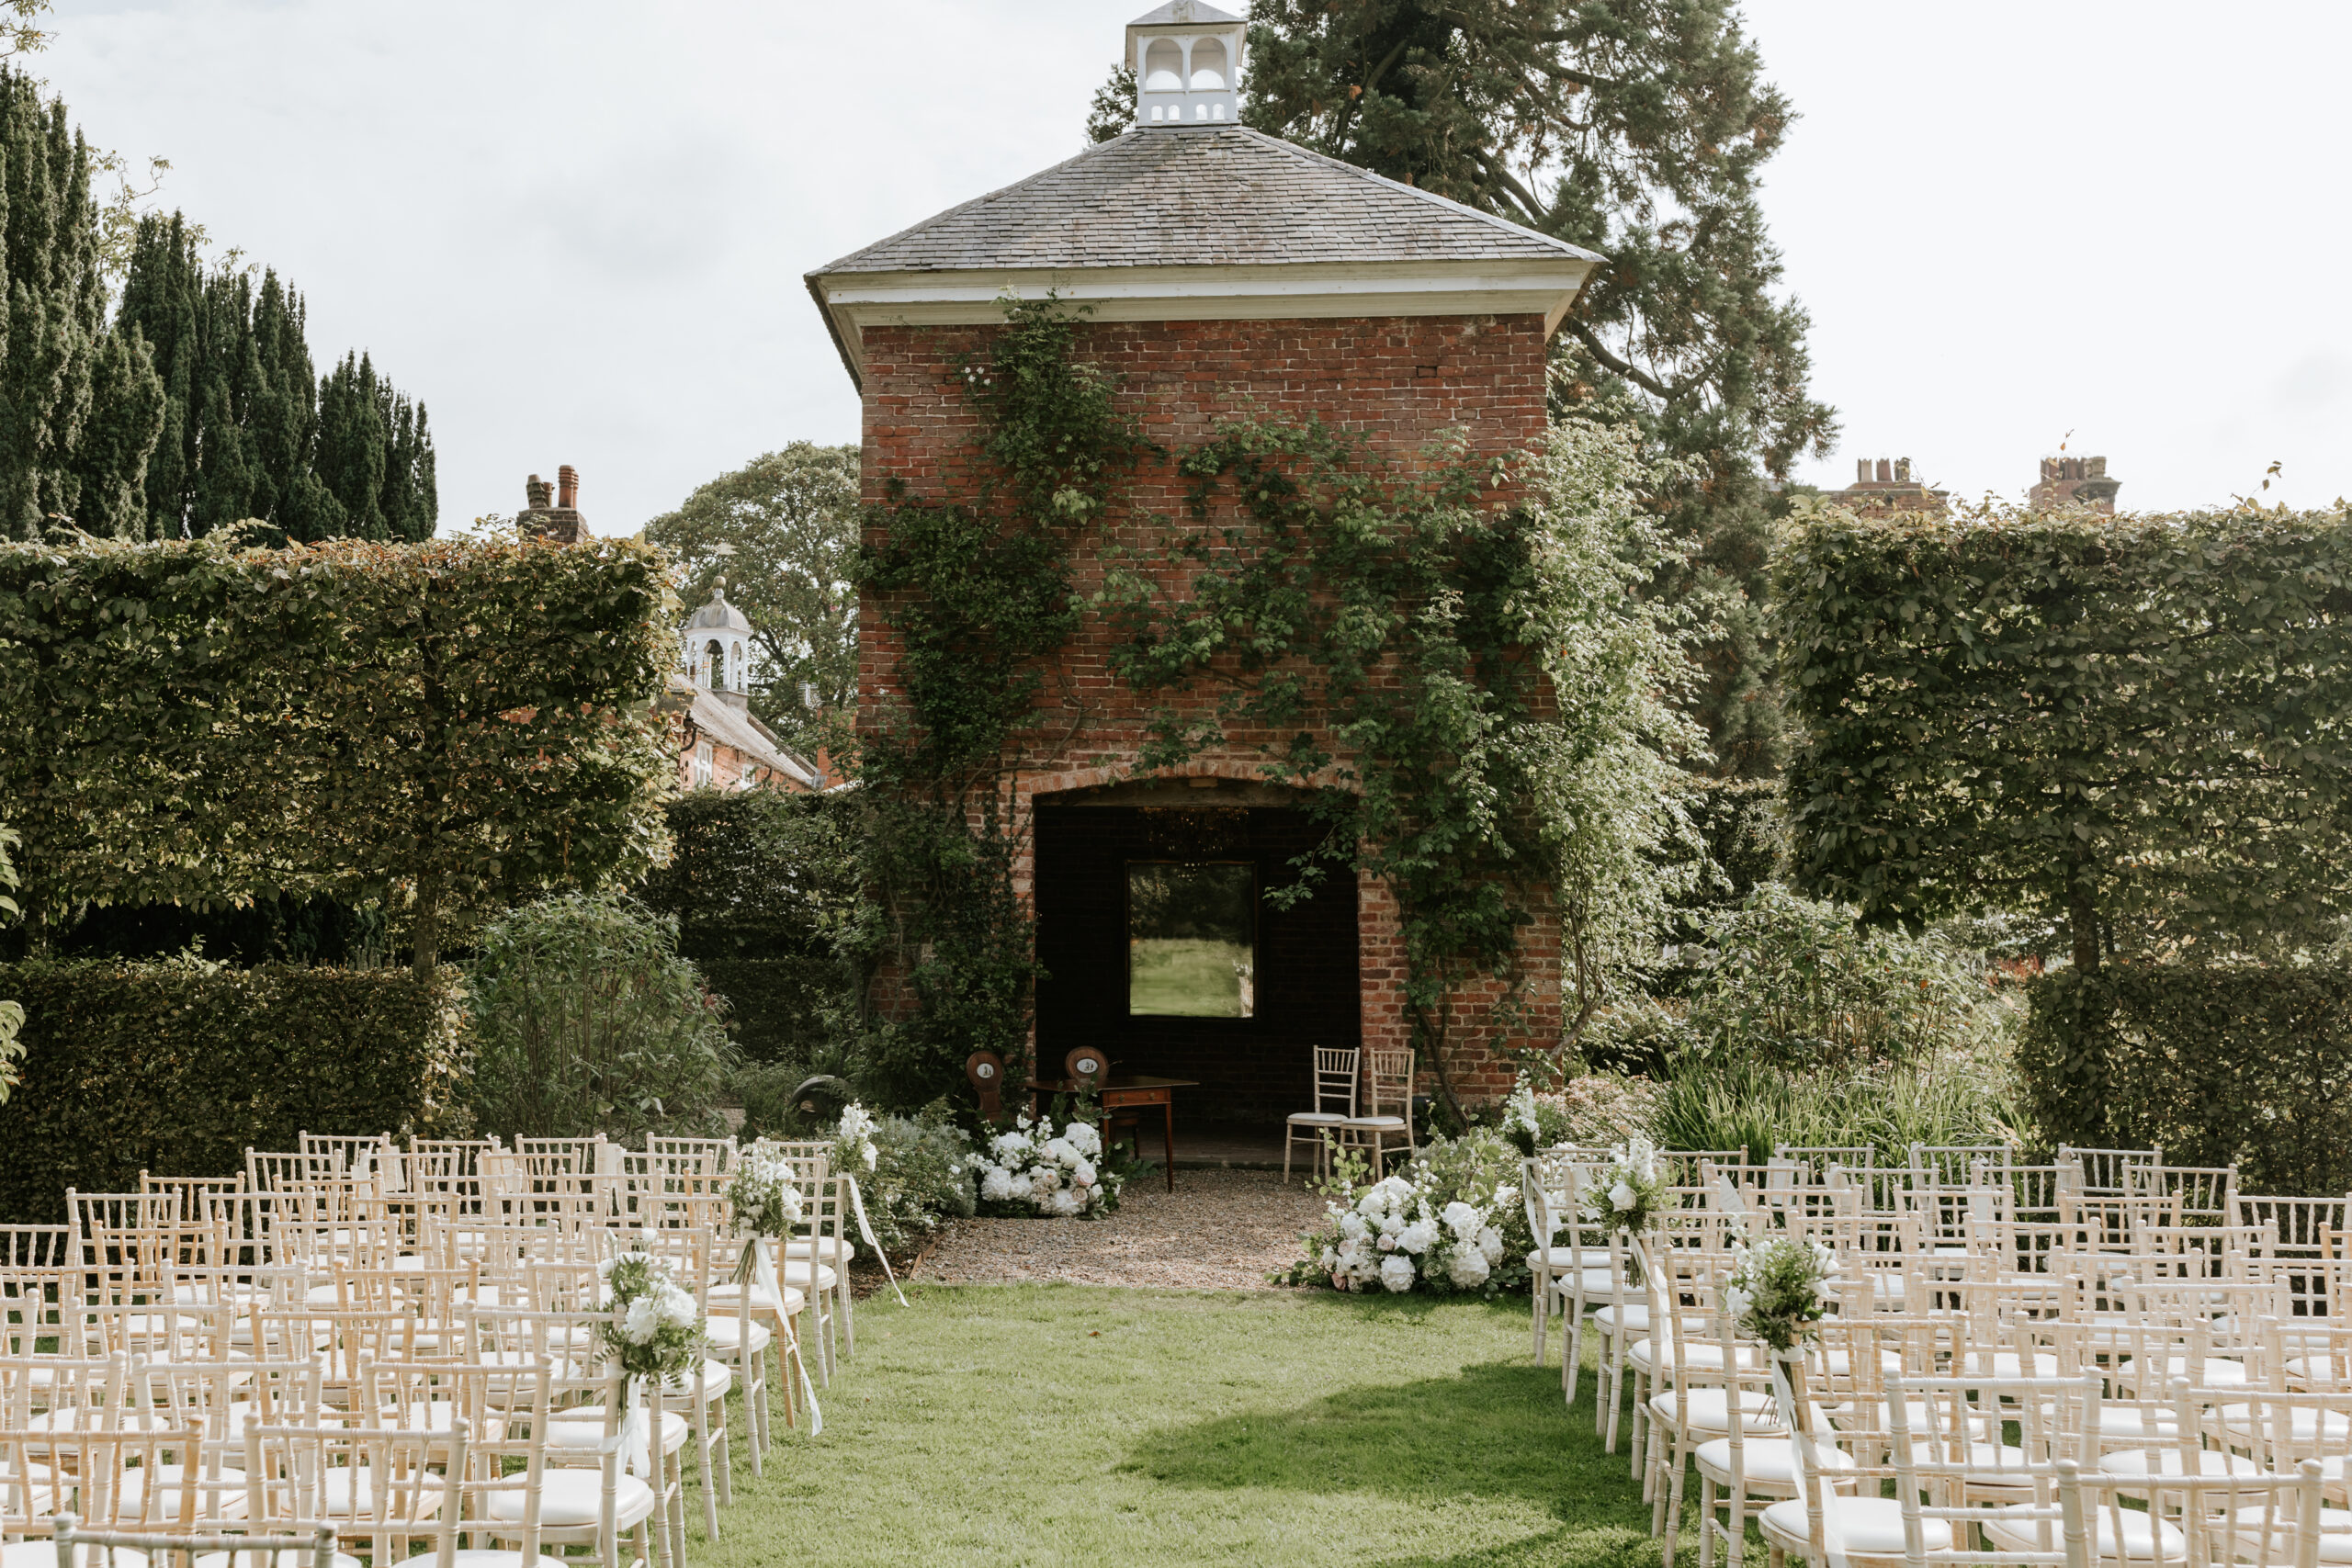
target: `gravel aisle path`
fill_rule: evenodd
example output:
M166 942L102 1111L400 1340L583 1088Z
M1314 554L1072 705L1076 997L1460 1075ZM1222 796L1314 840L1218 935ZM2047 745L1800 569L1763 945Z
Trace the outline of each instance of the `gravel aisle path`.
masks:
M975 1218L956 1222L923 1259L914 1278L953 1283L996 1283L1056 1280L1103 1285L1264 1290L1267 1274L1296 1259L1299 1235L1319 1219L1323 1202L1297 1179L1285 1188L1278 1172L1204 1168L1178 1170L1172 1196L1159 1175L1127 1185L1119 1212L1101 1220Z

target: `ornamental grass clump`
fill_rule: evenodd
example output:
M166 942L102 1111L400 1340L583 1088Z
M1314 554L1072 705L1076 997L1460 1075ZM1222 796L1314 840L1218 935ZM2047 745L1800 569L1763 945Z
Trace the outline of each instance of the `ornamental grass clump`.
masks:
M1035 1121L1023 1113L1012 1129L992 1139L986 1153L970 1156L979 1175L978 1201L983 1212L997 1215L1043 1214L1064 1217L1091 1217L1117 1209L1125 1175L1109 1168L1096 1127L1073 1120L1056 1136L1049 1119Z

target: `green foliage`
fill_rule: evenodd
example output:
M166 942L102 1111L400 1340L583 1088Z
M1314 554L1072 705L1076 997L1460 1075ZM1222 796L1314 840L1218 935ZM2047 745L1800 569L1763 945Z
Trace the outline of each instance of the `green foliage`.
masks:
M2032 1010L2018 1050L2032 1100L2052 1141L2093 1147L2163 1147L2170 1163L2211 1167L2238 1164L2245 1191L2294 1194L2341 1193L2352 1186L2352 972L2335 962L2300 967L2249 964L2115 964L2092 976L2065 968L2030 984Z
M943 1100L910 1117L886 1116L875 1119L862 1140L837 1139L832 1168L856 1179L875 1236L887 1252L907 1251L956 1217L969 1217L977 1212L975 1183L969 1161L974 1146L970 1135L950 1120ZM865 1164L865 1147L873 1150L873 1164Z
M250 517L269 524L279 540L311 541L340 536L414 541L431 536L437 516L433 450L424 409L377 378L370 362L348 358L322 380L317 377L306 339L303 298L266 270L256 289L250 268L205 264L198 233L176 214L141 220L133 235L116 325L147 344L164 384L164 434L147 467L144 504L152 533L158 537L200 536Z
M1768 542L1766 474L1783 480L1799 456L1826 454L1836 439L1835 412L1809 394L1808 315L1787 293L1758 198L1762 176L1795 117L1783 95L1767 82L1732 0L1263 0L1250 8L1245 124L1604 254L1563 327L1555 360L1555 409L1631 422L1651 449L1689 465L1662 472L1655 493L1673 534L1699 547L1653 585L1712 626L1692 698L1719 770L1741 777L1773 772L1784 744L1764 604ZM1098 137L1132 113L1133 86L1115 80L1098 95L1090 130Z
M0 1221L51 1223L63 1217L64 1190L119 1191L136 1187L139 1173L213 1175L241 1168L245 1147L290 1148L300 1130L463 1135L469 1126L456 1096L465 1066L464 991L449 970L427 986L397 970L357 971L274 965L242 970L194 960L148 964L33 961L0 968L0 987L27 1003L22 1081L0 1114Z
M75 525L108 536L139 538L148 532L141 496L145 465L162 429L164 392L139 334L108 333L97 207L91 195L92 153L70 125L62 100L42 103L40 83L21 72L0 66L0 273L7 292L6 331L0 350L0 541L34 539Z
M655 552L618 539L561 548L526 539L383 546L348 540L270 552L210 539L148 545L0 546L0 788L23 835L37 920L53 925L84 903L240 903L270 895L403 896L420 974L432 973L443 909L460 915L642 873L663 847L657 803L673 767L649 705L670 666L671 598Z
M580 1136L600 1132L631 1142L645 1133L711 1136L724 1130L716 1107L729 1061L721 1000L706 991L698 970L676 953L677 924L627 898L569 894L523 906L482 927L471 972L479 1050L465 1092L480 1126L504 1136Z
M2009 1140L2022 1145L2034 1143L2032 1123L2013 1066L1998 1051L1987 1050L1915 1058L1904 1063L1792 1072L1748 1055L1692 1056L1678 1063L1673 1077L1661 1086L1652 1111L1652 1134L1662 1148L1745 1149L1758 1162L1770 1157L1776 1143L1813 1145L1871 1145L1881 1167L1907 1165L1909 1144L1963 1145Z
M965 367L966 396L985 414L990 474L974 505L924 505L900 493L879 517L878 539L860 553L859 574L898 641L902 697L865 717L861 765L870 882L882 895L886 941L906 968L919 1006L913 1019L879 1025L862 1044L865 1090L885 1105L921 1104L960 1078L962 1060L974 1049L996 1050L1016 1067L1025 1059L1035 964L1034 932L1012 887L1014 846L1002 816L1001 779L1021 765L1020 730L1030 722L1042 677L1038 661L1060 648L1079 625L1067 568L1071 536L1106 504L1110 480L1137 461L1147 448L1113 410L1109 386L1090 367L1071 362L1072 320L1054 299L1006 302L1007 328L993 340L988 360Z
M2111 952L2303 941L2348 907L2346 684L2352 682L2352 522L2342 512L2121 517L2010 513L1865 524L1828 511L1791 532L1779 568L1792 689L1808 737L1789 771L1796 880L1804 891L1857 904L1865 921L1911 925L1948 913L2005 908L2065 919L2077 967L2094 971Z
M1407 474L1387 466L1359 439L1321 427L1230 423L1178 465L1193 482L1192 518L1204 525L1219 502L1236 506L1248 526L1199 527L1142 541L1109 574L1099 603L1122 637L1113 668L1141 694L1216 690L1213 717L1165 703L1144 763L1175 763L1241 729L1293 737L1262 755L1267 777L1318 790L1313 807L1330 829L1325 860L1368 870L1396 891L1410 969L1406 996L1425 1050L1457 1120L1444 1052L1461 985L1480 975L1516 980L1520 931L1546 902L1562 914L1574 992L1569 1043L1647 948L1671 900L1696 873L1675 758L1696 749L1697 735L1670 704L1688 673L1679 617L1633 592L1669 554L1637 499L1645 465L1623 431L1569 420L1520 468L1451 446ZM1510 484L1527 486L1526 505L1497 505ZM1339 739L1347 755L1326 750L1317 733Z
M18 1040L25 1015L21 1004L12 998L0 998L0 1104L4 1104L20 1076L18 1065L24 1049ZM0 824L0 886L12 892L22 885L11 857L11 850L22 842L18 835L4 824ZM0 916L12 919L21 915L20 907L7 892L0 892Z
M1898 931L1858 929L1849 909L1796 897L1777 884L1758 888L1739 908L1704 920L1708 955L1685 987L1684 1049L1712 1055L1747 1057L1772 1067L1802 1070L1898 1063L1966 1045L1985 1030L1997 1031L2006 1015L1977 956L1938 936L1914 938Z
M820 1043L836 1035L855 987L862 954L871 946L874 915L863 886L862 805L851 796L705 789L674 799L664 808L673 847L671 861L648 877L639 895L650 907L678 919L680 953L698 964L710 987L727 998L742 1054L755 1062L786 1062L806 1067Z
M1481 1291L1489 1297L1525 1294L1529 1278L1525 1258L1534 1247L1521 1190L1523 1156L1497 1131L1474 1127L1456 1138L1432 1138L1422 1148L1411 1169L1414 1179L1429 1181L1433 1209L1459 1201L1487 1210L1502 1239L1502 1254Z
M803 694L808 687L823 708L839 712L853 707L857 694L856 558L859 544L859 448L796 442L697 488L677 509L648 523L645 536L670 552L684 572L684 596L701 604L723 575L729 598L752 623L761 656L753 667L750 694L754 711L780 732L798 736L811 722Z

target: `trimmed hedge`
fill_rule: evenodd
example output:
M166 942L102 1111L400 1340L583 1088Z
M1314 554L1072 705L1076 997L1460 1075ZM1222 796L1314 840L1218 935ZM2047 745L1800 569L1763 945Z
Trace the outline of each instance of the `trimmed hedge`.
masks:
M2019 1044L2019 1063L2045 1134L2052 1142L2100 1147L2163 1146L2168 1163L2213 1167L2237 1163L2244 1191L2303 1195L2339 1194L2352 1190L2352 972L2341 966L2278 968L2256 965L2118 964L2088 976L2069 968L2030 984L2031 1014Z
M64 1217L64 1190L118 1191L135 1188L141 1168L158 1174L227 1174L243 1169L245 1147L291 1148L300 1132L447 1134L465 1120L451 1093L463 1069L464 1001L448 969L437 987L422 987L404 970L357 971L274 965L246 970L187 962L144 964L32 961L0 967L0 993L20 999L26 1008L24 1078L0 1110L0 1223L53 1223Z

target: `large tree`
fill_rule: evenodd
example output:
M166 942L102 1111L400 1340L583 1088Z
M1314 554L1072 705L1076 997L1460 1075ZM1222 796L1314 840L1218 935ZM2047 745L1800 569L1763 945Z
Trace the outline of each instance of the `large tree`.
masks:
M699 487L679 508L648 524L646 536L678 558L686 574L685 597L690 605L706 601L717 578L726 578L728 594L752 623L761 657L752 684L752 707L777 732L805 737L812 719L808 697L822 711L842 714L854 702L857 683L856 589L853 572L859 538L859 448L797 442Z
M47 530L75 526L114 536L140 536L145 522L138 493L161 426L163 397L145 345L135 333L108 333L89 145L71 126L62 100L42 101L38 82L11 69L0 71L0 288L6 294L5 333L0 333L0 539L37 539Z
M1606 256L1563 329L1555 359L1555 406L1634 420L1657 452L1688 466L1657 500L1698 551L1658 587L1693 603L1722 628L1702 657L1706 677L1697 701L1723 773L1770 773L1781 754L1779 711L1762 621L1769 489L1804 452L1826 453L1835 434L1834 412L1808 394L1807 315L1779 290L1782 269L1756 198L1761 168L1780 146L1793 116L1743 34L1733 0L1259 0L1251 6L1244 120L1252 127L1597 251ZM1090 131L1115 135L1132 116L1132 79L1117 73L1097 98Z
M165 389L165 434L147 473L146 503L158 536L198 536L243 519L258 517L297 542L342 536L410 541L431 536L437 518L434 455L424 410L379 378L367 356L349 355L323 378L317 377L306 337L305 301L273 273L207 263L198 232L177 213L140 221L129 260L119 321L151 344Z

